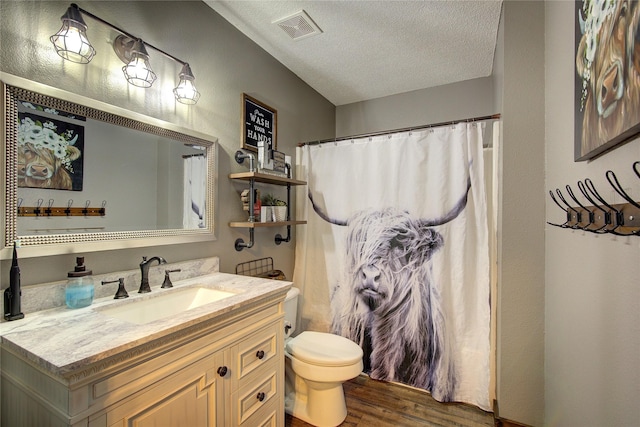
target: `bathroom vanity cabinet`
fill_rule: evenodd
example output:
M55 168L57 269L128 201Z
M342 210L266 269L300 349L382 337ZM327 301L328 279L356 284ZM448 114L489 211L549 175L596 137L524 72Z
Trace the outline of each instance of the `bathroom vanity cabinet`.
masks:
M231 426L284 426L284 404L283 307L285 290L275 295L252 302L199 323L190 322L187 327L141 343L133 343L129 349L74 368L60 377L18 354L9 346L2 346L2 426L87 426L91 427L154 426L224 427Z

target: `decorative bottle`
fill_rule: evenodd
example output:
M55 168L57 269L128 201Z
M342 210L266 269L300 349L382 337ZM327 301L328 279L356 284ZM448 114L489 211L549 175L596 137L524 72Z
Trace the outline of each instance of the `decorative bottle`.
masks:
M91 270L87 270L84 264L84 257L76 257L76 265L73 271L68 272L68 279L65 291L65 299L67 307L74 309L88 306L92 303L94 296L94 284Z

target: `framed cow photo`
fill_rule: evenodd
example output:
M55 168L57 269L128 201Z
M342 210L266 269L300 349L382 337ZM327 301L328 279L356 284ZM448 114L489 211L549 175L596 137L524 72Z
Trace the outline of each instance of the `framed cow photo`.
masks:
M18 187L40 189L82 191L83 187L84 126L85 117L78 116L69 114L63 111L44 107L28 102L19 101L18 106L18 144L17 157Z
M592 159L632 139L640 134L640 2L636 0L575 0L575 122L574 161L584 161Z
M242 115L241 119L242 127L242 148L251 151L257 151L259 141L264 141L268 150L277 150L277 111L273 108L244 93L242 95Z

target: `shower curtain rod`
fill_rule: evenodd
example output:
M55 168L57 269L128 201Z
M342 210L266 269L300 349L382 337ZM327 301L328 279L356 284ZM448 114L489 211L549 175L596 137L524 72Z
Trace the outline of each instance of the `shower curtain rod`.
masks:
M326 139L322 140L299 143L297 145L298 147L302 147L306 145L316 145L325 143L342 141L352 139L386 135L396 133L425 129L448 125L453 125L464 122L475 122L491 120L496 120L501 118L501 114L499 113L493 115L470 118L452 121L449 121L431 124L384 131L362 134L343 137Z

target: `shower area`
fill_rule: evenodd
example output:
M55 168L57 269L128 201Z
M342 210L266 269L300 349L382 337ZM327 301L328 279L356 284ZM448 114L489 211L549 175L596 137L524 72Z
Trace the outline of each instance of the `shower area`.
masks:
M301 329L336 333L352 340L364 348L364 372L374 379L399 383L426 390L440 402L466 402L492 412L495 395L495 336L497 172L500 124L498 115L366 135L300 144L296 153L296 177L308 182L308 187L296 189L296 218L307 218L307 226L297 228L294 282L302 291L299 313Z

